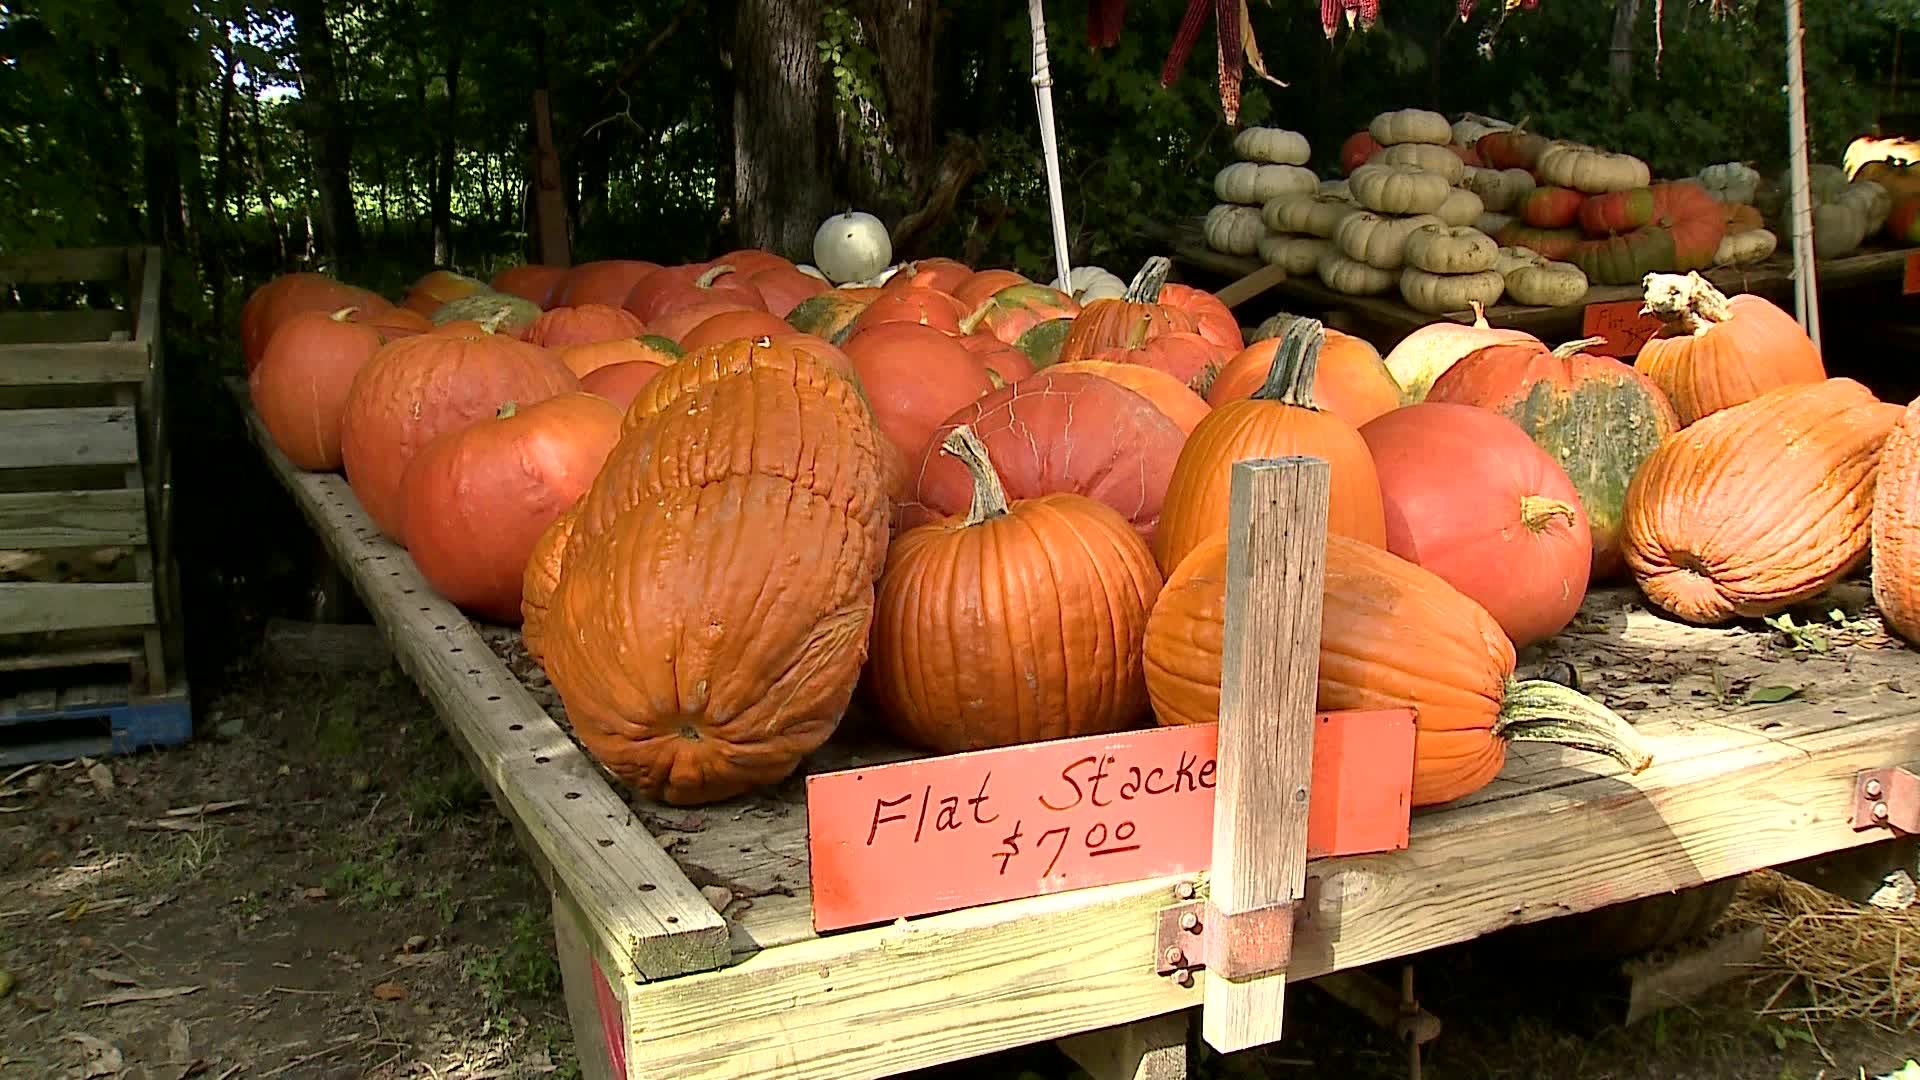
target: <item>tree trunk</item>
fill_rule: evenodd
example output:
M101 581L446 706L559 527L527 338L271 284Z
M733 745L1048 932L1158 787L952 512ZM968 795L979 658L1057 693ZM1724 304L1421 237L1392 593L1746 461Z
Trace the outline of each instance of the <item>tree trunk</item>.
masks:
M451 191L454 183L456 142L455 134L462 53L462 43L457 33L449 43L449 55L445 70L447 98L446 114L439 136L431 214L432 224L432 262L435 267L450 267L452 263Z
M716 191L723 194L721 212L720 235L731 238L732 247L744 246L731 196L735 189L734 116L734 96L735 92L733 28L737 20L736 0L710 0L707 6L710 36L716 44L717 62L709 75L714 95L714 129L717 134Z
M1624 101L1631 99L1633 76L1633 56L1634 32L1642 0L1614 0L1614 20L1609 58L1611 90L1617 99Z
M320 244L343 272L350 273L358 267L364 251L351 191L352 117L345 116L334 61L334 42L326 17L326 0L291 0L288 5L293 17L300 74L301 100L298 116L309 137L320 219L318 226Z
M212 284L214 324L225 327L225 304L227 289L218 284L226 280L225 268L231 208L234 139L233 134L233 115L236 93L235 74L238 60L231 47L231 25L223 22L222 27L226 35L221 48L222 82L215 133L212 217L205 225L208 237L207 281Z
M817 49L821 19L821 0L738 0L733 41L733 215L737 239L742 245L769 249L796 261L810 261L812 238L819 223L835 209L829 136L833 105L825 87Z
M160 69L149 73L140 88L143 170L148 216L146 237L169 253L179 251L186 238L181 178L182 168L180 109L174 54L164 49L154 51L152 58Z
M900 164L908 201L914 206L924 199L937 163L934 144L935 84L935 3L931 0L868 0L867 26L874 47L885 100L886 122L894 159Z

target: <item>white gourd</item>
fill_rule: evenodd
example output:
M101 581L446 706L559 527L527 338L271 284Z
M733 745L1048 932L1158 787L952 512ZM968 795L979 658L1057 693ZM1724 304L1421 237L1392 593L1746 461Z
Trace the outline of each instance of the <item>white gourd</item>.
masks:
M1837 200L1842 205L1858 209L1863 214L1866 235L1873 235L1881 229L1890 213L1892 205L1891 195L1882 184L1871 180L1852 181Z
M1379 113L1369 124L1369 134L1384 147L1406 143L1427 143L1445 145L1453 138L1452 127L1442 114L1422 109L1405 109Z
M1522 267L1543 265L1550 261L1544 256L1530 248L1506 246L1499 248L1494 269L1505 277L1515 270Z
M1318 184L1317 193L1323 196L1338 198L1351 203L1355 202L1349 182L1345 177L1340 179L1323 180Z
M892 252L889 233L885 225L874 215L861 211L850 210L829 217L818 227L813 242L814 264L835 284L867 279L888 267Z
M1725 234L1716 250L1713 261L1715 266L1740 266L1763 261L1772 255L1777 246L1777 237L1771 231L1764 229L1750 229L1742 232Z
M1395 272L1375 268L1348 258L1337 250L1328 250L1320 258L1316 268L1317 277L1330 289L1345 295L1364 296L1384 293L1392 289L1397 279Z
M1463 178L1466 166L1463 160L1446 146L1427 143L1404 143L1385 147L1375 153L1370 160L1392 165L1410 165L1442 176L1449 185L1458 185Z
M1407 241L1413 232L1426 225L1443 225L1438 218L1431 215L1392 217L1361 211L1350 215L1341 221L1332 238L1337 248L1347 257L1385 271L1398 270L1404 263Z
M1429 224L1413 230L1408 236L1405 248L1405 264L1434 274L1464 274L1477 273L1493 269L1498 258L1498 247L1491 238L1473 228Z
M1445 202L1452 188L1443 177L1411 166L1369 163L1355 170L1348 180L1359 204L1367 209L1386 214L1431 214Z
M1434 214L1447 224L1457 226L1469 226L1474 224L1484 212L1484 205L1480 197L1468 190L1461 188L1454 188Z
M1813 206L1813 237L1816 257L1824 259L1845 255L1857 249L1866 238L1866 216L1859 208L1836 201Z
M1234 138L1233 151L1243 160L1257 162L1293 165L1305 165L1310 159L1311 154L1308 140L1299 132L1273 127L1252 127L1242 131Z
M1589 282L1582 269L1570 263L1544 260L1533 253L1540 261L1523 264L1503 273L1507 295L1514 303L1535 306L1566 306L1579 302L1588 291Z
M1482 136L1499 131L1513 130L1514 125L1508 122L1469 112L1464 114L1451 125L1452 144L1464 147L1474 147Z
M1501 275L1491 270L1478 273L1441 275L1407 267L1400 274L1400 291L1403 298L1413 309L1430 314L1468 311L1476 302L1485 307L1493 306L1505 291L1505 282Z
M1077 303L1084 305L1096 299L1124 297L1128 282L1102 267L1094 266L1075 266L1070 269L1069 284L1063 284L1057 276L1049 283L1052 288L1068 293Z
M1484 233L1497 238L1501 232L1516 220L1511 216L1503 213L1494 213L1488 212L1480 215L1474 222L1474 226Z
M1331 237L1339 222L1352 213L1361 212L1355 204L1337 198L1312 194L1296 194L1282 197L1268 202L1262 210L1262 219L1267 227L1274 232L1303 234L1319 237Z
M1331 241L1315 236L1269 233L1260 240L1258 249L1261 259L1268 264L1280 267L1290 276L1302 276L1315 273L1320 256L1334 249Z
M1534 170L1540 179L1549 184L1591 194L1603 194L1646 187L1651 180L1646 162L1626 154L1612 153L1574 143L1556 143L1543 150Z
M1259 210L1251 207L1222 203L1212 208L1206 216L1203 228L1205 241L1212 250L1232 255L1249 255L1257 252L1259 240L1267 232Z
M1704 167L1697 175L1702 185L1718 201L1725 203L1753 204L1761 178L1757 171L1740 162L1725 162Z
M1215 193L1221 202L1257 206L1282 195L1315 191L1320 181L1312 171L1295 165L1236 162L1225 167L1215 176Z
M1494 212L1506 212L1537 186L1533 175L1525 169L1474 169L1464 178L1463 185L1481 198L1487 210Z

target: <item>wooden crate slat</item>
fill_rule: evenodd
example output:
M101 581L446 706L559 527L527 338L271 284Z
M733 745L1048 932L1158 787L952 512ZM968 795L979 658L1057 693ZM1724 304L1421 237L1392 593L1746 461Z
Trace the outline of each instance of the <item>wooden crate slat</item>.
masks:
M151 368L149 351L145 345L132 342L61 342L0 345L0 386L71 385L141 383L148 379Z
M62 409L28 409L0 410L0 468L66 467L92 465L129 465L138 461L139 443L133 408L103 406Z
M0 493L0 550L127 545L146 545L148 535L145 491L130 488L83 491Z
M164 262L160 248L151 246L130 250L131 280L138 289L131 303L135 306L136 314L133 327L135 342L144 349L158 341L161 331L159 316L162 278ZM156 358L156 379L158 371Z
M44 284L120 280L128 277L130 249L122 247L101 247L82 249L68 249L0 256L0 284Z
M129 663L144 656L143 649L129 646L109 647L11 655L0 655L0 672L30 671Z
M156 612L152 583L66 583L0 582L0 627L11 633L32 633L145 625L154 622Z
M115 331L131 331L133 318L132 313L121 309L91 310L74 309L69 311L0 313L0 344L15 343L54 343L105 342Z

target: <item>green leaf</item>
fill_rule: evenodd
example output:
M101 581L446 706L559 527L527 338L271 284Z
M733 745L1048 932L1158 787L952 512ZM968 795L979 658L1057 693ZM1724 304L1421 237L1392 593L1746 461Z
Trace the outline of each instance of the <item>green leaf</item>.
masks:
M1799 696L1802 688L1785 686L1767 686L1753 689L1746 698L1746 703L1753 704L1775 703Z

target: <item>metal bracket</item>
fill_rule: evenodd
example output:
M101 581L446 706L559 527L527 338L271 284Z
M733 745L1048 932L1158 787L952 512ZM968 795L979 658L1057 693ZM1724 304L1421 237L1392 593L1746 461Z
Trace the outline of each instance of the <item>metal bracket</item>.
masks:
M1856 774L1852 820L1853 830L1858 831L1879 827L1888 827L1901 834L1920 834L1920 776L1903 765L1864 771Z
M1155 952L1155 973L1173 976L1182 986L1191 985L1192 971L1206 967L1228 978L1242 980L1284 972L1290 963L1295 924L1307 909L1303 899L1232 915L1221 913L1207 900L1194 899L1160 911ZM1191 886L1182 886L1178 895L1192 897Z

